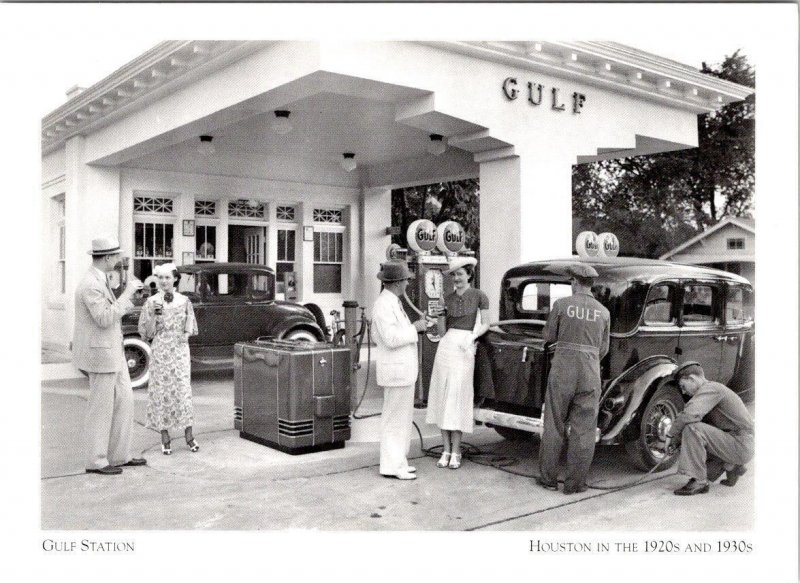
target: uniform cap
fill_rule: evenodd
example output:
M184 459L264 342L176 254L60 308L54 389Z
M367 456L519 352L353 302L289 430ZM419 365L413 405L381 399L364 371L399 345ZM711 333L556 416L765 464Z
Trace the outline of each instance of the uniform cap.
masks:
M580 263L575 263L573 264L569 264L564 270L567 275L585 279L598 277L598 273L591 265Z
M693 366L697 366L702 368L699 362L695 361L687 361L677 366L677 368L673 371L672 375L674 380L676 381L680 379L686 369Z

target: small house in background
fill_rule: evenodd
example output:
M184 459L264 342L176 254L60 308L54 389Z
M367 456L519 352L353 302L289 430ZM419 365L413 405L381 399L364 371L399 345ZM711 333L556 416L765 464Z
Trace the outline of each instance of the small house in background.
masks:
M704 265L740 275L746 278L755 286L755 231L753 218L726 217L713 226L664 254L659 259L685 264Z

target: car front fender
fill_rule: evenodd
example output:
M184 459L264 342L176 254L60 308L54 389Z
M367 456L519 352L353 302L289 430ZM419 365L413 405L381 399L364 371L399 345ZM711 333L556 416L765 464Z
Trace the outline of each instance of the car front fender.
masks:
M325 335L319 326L315 321L299 317L294 318L289 318L282 321L274 328L270 332L270 336L277 338L281 338L287 333L292 330L298 329L302 329L310 331L316 335L318 339L323 340L325 339Z
M626 370L609 384L600 401L601 409L608 400L618 395L626 395L626 403L622 410L615 413L609 428L601 437L600 444L612 444L619 443L621 435L630 425L643 405L660 384L656 381L669 377L678 366L672 358L661 355L646 358Z

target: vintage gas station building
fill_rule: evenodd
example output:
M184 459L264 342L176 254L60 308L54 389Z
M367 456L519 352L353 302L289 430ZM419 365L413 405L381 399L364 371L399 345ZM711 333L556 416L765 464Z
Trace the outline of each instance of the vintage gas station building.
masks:
M745 98L752 90L705 75L690 67L611 42L362 42L170 41L159 44L86 90L74 90L66 104L42 119L43 343L66 346L71 338L74 289L88 264L92 237L116 233L139 278L149 274L155 262L248 261L298 273L299 300L318 303L326 313L351 298L369 306L379 292L375 276L390 239L391 189L471 177L480 178L481 280L495 316L502 272L523 261L571 254L571 169L574 164L697 146L697 115Z

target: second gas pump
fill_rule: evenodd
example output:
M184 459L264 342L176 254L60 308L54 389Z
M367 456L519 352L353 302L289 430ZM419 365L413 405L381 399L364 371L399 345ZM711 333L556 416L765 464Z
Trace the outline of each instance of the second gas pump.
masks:
M462 226L454 221L445 221L437 227L432 221L421 219L410 223L406 233L406 239L408 246L408 264L415 277L410 283L407 289L407 298L403 302L404 308L412 321L425 314L435 317L439 307L444 305L444 297L454 289L451 275L446 272L449 266L449 258L461 255L475 255L472 251L466 250L466 234ZM419 344L419 363L420 369L417 381L415 400L415 407L424 407L427 399L430 380L437 347L440 339L435 326L422 335Z

